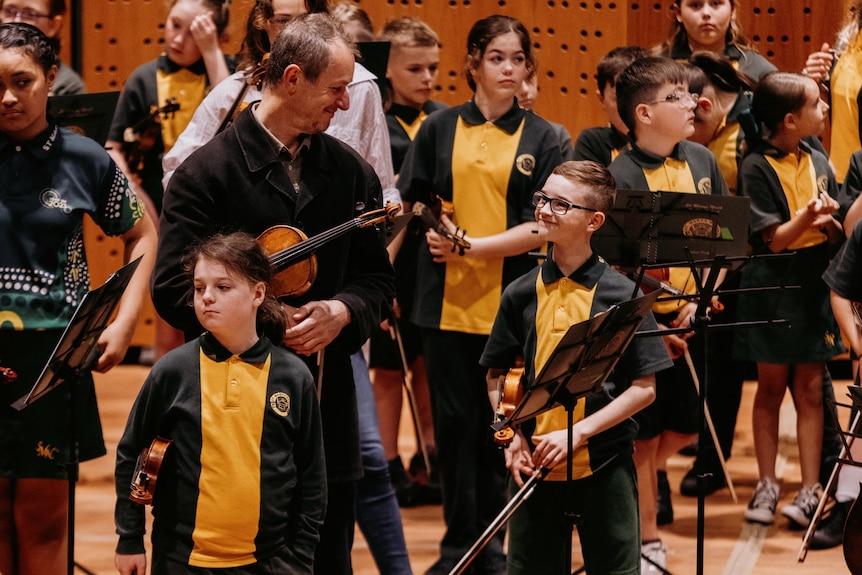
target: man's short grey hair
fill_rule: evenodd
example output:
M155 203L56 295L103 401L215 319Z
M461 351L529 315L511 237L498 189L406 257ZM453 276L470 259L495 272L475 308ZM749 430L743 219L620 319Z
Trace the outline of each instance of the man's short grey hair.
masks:
M271 86L278 84L288 66L294 64L298 66L309 81L315 84L321 73L331 65L333 46L340 43L345 44L354 54L355 58L358 54L355 44L338 22L325 13L303 14L291 20L279 34L272 46L264 84Z

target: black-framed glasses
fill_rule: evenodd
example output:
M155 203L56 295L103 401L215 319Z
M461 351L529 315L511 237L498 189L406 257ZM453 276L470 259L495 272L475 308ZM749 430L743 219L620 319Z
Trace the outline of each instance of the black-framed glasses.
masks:
M6 7L0 12L4 21L9 22L15 21L16 19L24 22L35 23L44 18L51 18L51 15L37 12L25 9L19 9L11 7Z
M676 103L680 108L684 108L691 104L697 104L700 94L681 91L668 94L663 98L655 100L647 103L651 105L659 103Z
M565 215L569 209L577 209L592 212L597 212L598 210L592 208L579 205L557 198L550 198L541 191L534 191L532 197L531 204L538 209L544 208L545 204L549 204L552 212L558 215Z

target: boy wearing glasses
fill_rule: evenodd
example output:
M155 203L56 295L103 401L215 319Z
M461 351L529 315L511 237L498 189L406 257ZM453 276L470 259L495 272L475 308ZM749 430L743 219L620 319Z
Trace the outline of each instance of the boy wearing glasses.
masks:
M673 365L659 338L643 337L634 339L600 392L578 399L574 413L572 462L575 484L566 492L566 470L568 413L558 406L516 429L514 440L504 452L507 466L519 488L523 483L522 474L530 475L538 468L550 470L531 496L517 509L509 524L508 574L558 573L570 567L562 565L564 543L572 534L563 511L575 513L587 573L637 573L641 550L638 538L638 492L632 450L637 427L631 417L654 400L654 373ZM553 244L543 264L514 281L504 290L497 316L479 364L486 368L491 403L496 408L497 382L520 356L525 359L525 381L531 383L569 327L630 298L634 288L633 282L613 269L591 249L590 237L602 226L615 198L615 181L605 166L591 161L568 161L556 167L540 190L532 195L539 239ZM640 330L656 330L652 314L643 321ZM571 502L571 510L560 507L565 500Z
M683 65L667 58L649 57L632 62L619 76L616 83L617 105L620 116L629 129L630 145L609 166L619 189L628 189L728 195L728 190L715 157L706 147L687 140L694 132L694 115L699 95L689 93L686 72ZM694 440L699 429L697 392L685 357L689 348L691 333L664 336L665 343L674 361L672 368L656 374L656 403L636 416L639 426L638 437L635 443L635 461L638 472L643 556L642 573L661 573L665 566L666 551L658 535L658 525L672 522L673 515L666 473L666 458ZM660 327L688 327L697 306L695 301L672 300L658 302L653 309ZM688 268L669 268L667 283L687 293L695 293L694 279ZM700 366L703 362L695 358L694 364ZM699 346L691 346L692 352L698 351Z
M55 51L59 53L60 35L63 23L63 18L67 11L66 0L0 0L0 23L24 22L40 29L54 44ZM70 95L85 93L85 85L80 75L74 70L63 62L59 62L56 76L49 95Z

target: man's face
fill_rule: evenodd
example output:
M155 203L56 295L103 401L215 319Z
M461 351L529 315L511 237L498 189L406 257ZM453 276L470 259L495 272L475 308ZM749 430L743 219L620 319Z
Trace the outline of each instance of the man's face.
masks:
M354 69L354 59L352 51L345 45L339 42L331 48L332 63L319 76L315 82L310 82L301 72L297 84L296 111L298 120L301 125L301 132L310 134L321 132L327 129L335 113L339 110L347 110L349 106L349 97L346 85L352 80Z

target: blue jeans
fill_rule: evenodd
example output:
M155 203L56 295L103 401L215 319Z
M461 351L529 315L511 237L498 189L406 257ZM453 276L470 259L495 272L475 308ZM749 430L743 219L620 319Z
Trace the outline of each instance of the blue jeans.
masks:
M364 475L355 485L355 498L356 520L367 542L381 575L412 575L405 542L400 511L391 481L379 431L375 399L365 359L361 351L351 356L359 418L360 445Z

